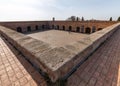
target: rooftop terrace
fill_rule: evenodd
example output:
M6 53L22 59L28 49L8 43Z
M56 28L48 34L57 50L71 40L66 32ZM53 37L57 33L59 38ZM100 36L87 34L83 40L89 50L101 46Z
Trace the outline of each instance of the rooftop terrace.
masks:
M37 85L41 85L45 86L48 85L47 81L43 76L43 75L39 73L40 71L35 67L33 66L38 66L43 67L42 70L48 73L48 75L53 82L55 81L62 76L66 76L71 70L73 68L75 72L72 72L67 79L66 85L69 86L115 86L119 85L119 79L120 81L119 74L119 65L120 57L119 59L120 53L119 54L120 46L120 40L119 36L120 34L120 30L119 23L114 25L113 25L105 29L90 35L89 37L84 38L79 41L66 45L62 47L53 47L48 44L41 41L36 40L29 37L27 37L21 34L4 27L0 27L0 32L2 36L0 36L0 56L1 60L0 60L2 65L0 68L1 72L0 73L0 77L1 82L0 84L5 86L4 84L6 84L8 85L7 86L14 85L15 82L25 86L25 85L30 86L31 82L35 83L31 86ZM27 71L27 75L31 76L30 77L30 82L25 76L24 71ZM10 79L9 72L10 70L10 75L12 74L11 71L13 71L15 76ZM19 73L14 71L19 68L20 65L20 69L19 74L16 73ZM13 65L17 65L17 67L12 66L13 61L16 63ZM44 49L48 51L44 53ZM39 45L35 47L34 46L35 44ZM26 55L27 59L24 56L22 55ZM40 47L40 51L38 48L36 47ZM38 60L41 63L37 63ZM34 63L35 61L35 65L30 63ZM22 51L20 53L20 50L24 50ZM7 84L7 81L10 82ZM44 46L44 48L42 47L40 46ZM41 52L43 52L42 54L41 56ZM39 54L37 52L39 51ZM25 65L30 65L28 66ZM77 69L76 67L77 64ZM20 81L19 79L20 76Z

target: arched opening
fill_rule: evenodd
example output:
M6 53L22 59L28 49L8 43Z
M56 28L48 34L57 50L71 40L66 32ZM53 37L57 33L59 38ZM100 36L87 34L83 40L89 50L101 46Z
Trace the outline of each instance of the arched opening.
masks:
M31 32L31 27L29 25L27 28L28 33L30 30Z
M91 32L91 30L88 26L85 30L85 33L90 34Z
M38 30L38 25L37 26L36 24L35 29Z
M92 28L92 32L93 34L96 30L96 27L94 25Z
M102 28L98 28L98 31L104 29Z
M22 32L22 28L21 27L17 27L17 32Z
M59 25L57 25L57 30L59 30Z
M76 32L80 32L80 27L77 27L76 30Z
M42 29L45 29L45 25L42 25Z
M63 26L63 30L65 30L65 26Z
M84 25L82 25L81 28L81 33L84 33Z
M54 29L54 25L52 25L52 29Z
M72 31L72 26L69 26L69 31Z

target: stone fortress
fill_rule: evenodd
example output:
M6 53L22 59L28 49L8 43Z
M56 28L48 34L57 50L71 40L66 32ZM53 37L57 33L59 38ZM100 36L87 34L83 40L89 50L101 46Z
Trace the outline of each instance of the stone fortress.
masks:
M57 84L59 83L60 84L62 83L75 72L80 65L84 63L95 50L111 36L115 32L120 28L120 23L119 23L115 21L71 21L23 21L20 22L0 22L0 35L7 41L18 51L42 74L45 78L49 79L50 82L58 86ZM61 46L51 46L51 44L46 42L42 40L38 40L32 37L26 35L26 33L31 33L35 31L35 33L38 32L45 32L50 30L53 30L66 32L70 32L80 34L86 34L89 36L84 36L84 37L70 43L65 44L67 45Z
M1 22L0 24L4 26L8 27L19 32L26 32L37 30L54 29L68 31L72 31L82 33L89 33L87 34L93 33L97 31L104 29L102 28L106 28L106 27L111 25L117 23L116 21L34 21L28 22L30 21L26 22L28 21L24 22L25 21L21 22L23 21L19 22Z

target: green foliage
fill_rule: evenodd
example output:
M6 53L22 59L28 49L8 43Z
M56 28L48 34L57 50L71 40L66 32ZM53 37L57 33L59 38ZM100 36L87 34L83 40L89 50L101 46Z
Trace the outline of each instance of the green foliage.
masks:
M84 21L84 17L82 17L81 21Z
M52 20L55 21L55 17L54 16Z
M120 21L120 17L119 16L117 21Z
M78 18L77 16L76 21L79 21L79 17Z
M112 17L110 17L110 21L112 21Z
M69 21L80 21L80 18L75 16L72 16L66 19Z

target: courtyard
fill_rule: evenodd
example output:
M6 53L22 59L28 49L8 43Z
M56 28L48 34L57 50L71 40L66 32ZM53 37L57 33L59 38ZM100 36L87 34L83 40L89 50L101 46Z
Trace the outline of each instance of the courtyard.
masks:
M59 47L72 43L76 41L81 41L79 40L86 37L90 35L89 34L85 34L72 32L67 31L55 30L48 30L46 31L42 31L28 32L24 34L28 36L29 36L38 40L40 40L49 44L53 46Z

